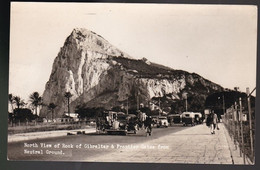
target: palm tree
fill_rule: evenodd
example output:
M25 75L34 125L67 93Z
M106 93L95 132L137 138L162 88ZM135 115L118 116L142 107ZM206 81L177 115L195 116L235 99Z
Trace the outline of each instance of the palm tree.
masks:
M19 107L22 107L26 104L23 99L22 100L19 96L15 96L13 97L13 101L16 105L18 110L19 109L21 108Z
M65 96L64 94L65 98L67 98L68 114L69 117L70 115L70 99L73 95L69 92L65 92Z
M13 113L14 107L13 109L14 97L12 94L9 94L8 97L8 101L9 101L11 105L12 111Z
M42 105L42 98L39 94L38 92L34 92L29 96L29 100L33 106L34 106L36 111L35 112L36 116L37 114L37 109L39 105Z
M50 109L52 113L52 122L53 120L54 116L53 118L54 113L54 109L58 106L53 103L50 103L48 106L49 110Z
M182 94L182 98L185 99L185 107L186 113L188 110L188 105L187 101L188 97L188 93L187 92L183 92Z

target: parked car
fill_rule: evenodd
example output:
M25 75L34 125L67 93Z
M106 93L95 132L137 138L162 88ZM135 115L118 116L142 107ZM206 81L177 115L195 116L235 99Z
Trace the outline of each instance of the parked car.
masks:
M203 121L202 114L198 112L196 112L195 114L194 112L195 118L195 123L197 124L201 124Z
M171 124L172 123L176 124L181 123L181 115L179 114L170 114L172 115L168 115L168 122Z
M195 113L191 112L183 112L181 116L182 116L183 127L184 126L190 125L193 126L195 125Z
M167 118L167 117L160 116L162 117L158 117L157 126L157 128L162 127L166 127L166 129L169 125Z

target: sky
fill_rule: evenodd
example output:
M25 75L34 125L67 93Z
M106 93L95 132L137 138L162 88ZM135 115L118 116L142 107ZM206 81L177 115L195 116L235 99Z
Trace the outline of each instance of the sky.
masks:
M185 70L191 73L195 72L205 78L226 88L230 88L239 87L241 91L245 92L248 86L252 91L256 86L257 12L256 6L242 5L192 5L170 4L149 4L103 3L59 3L17 2L11 2L10 48L9 93L20 97L26 101L31 93L37 91L42 95L46 84L49 79L54 60L63 44L74 28L85 28L97 33L103 37L120 50L128 54L132 57L138 59L145 57L150 61L177 69Z

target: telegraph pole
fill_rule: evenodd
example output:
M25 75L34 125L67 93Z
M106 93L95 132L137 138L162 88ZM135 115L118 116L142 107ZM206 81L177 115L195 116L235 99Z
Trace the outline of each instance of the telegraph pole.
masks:
M253 145L253 141L252 126L252 118L251 103L250 99L251 95L249 89L250 88L246 88L247 97L248 101L248 106L249 118L249 122L250 136L250 141L251 155L253 158L253 151L254 153Z
M240 115L237 113L239 113L238 110L238 106L236 101L234 105L235 105L235 112L237 124L238 128L237 126L238 131L237 129L238 135L238 139L240 139L241 134L240 133L240 126L239 128L240 124ZM238 140L239 144L240 152L240 158L242 155L241 148L242 144L241 146L241 142L242 141Z
M242 100L240 96L239 100L240 106L240 120L241 124L240 122L241 127L241 131L242 143L243 157L243 162L245 165L245 152L244 139L243 124L243 120L242 105Z

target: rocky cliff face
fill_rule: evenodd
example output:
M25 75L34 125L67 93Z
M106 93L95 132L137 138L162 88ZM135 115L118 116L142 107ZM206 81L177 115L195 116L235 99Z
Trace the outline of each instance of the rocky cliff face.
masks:
M182 93L187 92L193 95L206 95L214 92L223 90L223 88L203 78L196 74L191 74L187 72L179 70L175 70L150 62L146 59L139 60L135 60L125 53L117 49L102 37L86 29L74 29L71 34L66 40L63 46L54 61L51 74L49 80L46 84L45 90L43 94L43 103L47 105L50 103L56 103L55 113L59 117L65 112L67 112L67 102L64 96L65 92L69 92L72 94L71 101L71 113L77 105L86 104L90 107L104 107L108 109L114 106L125 105L127 98L133 107L137 102L147 104L155 97L162 97L167 95L171 100L182 98ZM42 107L40 115L45 117L48 113L48 107Z

